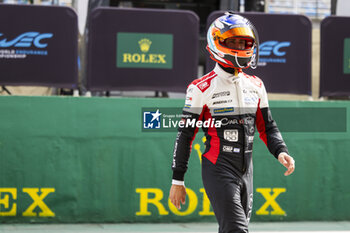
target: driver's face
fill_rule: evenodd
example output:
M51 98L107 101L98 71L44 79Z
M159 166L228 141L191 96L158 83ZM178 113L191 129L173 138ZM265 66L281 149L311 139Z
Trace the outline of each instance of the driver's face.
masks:
M246 40L239 38L226 38L224 42L225 46L231 49L233 49L244 50L246 46Z

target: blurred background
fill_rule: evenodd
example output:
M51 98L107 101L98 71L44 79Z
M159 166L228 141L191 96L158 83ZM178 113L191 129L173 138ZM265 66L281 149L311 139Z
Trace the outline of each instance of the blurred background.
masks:
M348 93L326 94L319 90L323 88L321 80L325 79L321 77L324 73L320 68L320 63L326 62L330 55L325 54L321 62L321 55L320 40L321 34L320 27L322 20L330 16L349 16L349 6L347 1L315 0L265 0L246 0L216 1L212 0L204 1L125 1L103 0L77 1L71 0L41 0L35 1L23 0L19 1L13 0L2 0L1 2L7 4L35 5L48 6L64 6L72 8L77 13L78 37L78 51L77 58L79 71L77 71L78 81L77 87L73 88L62 88L58 87L54 88L12 87L10 82L1 93L2 95L11 94L20 95L25 94L29 95L34 94L36 90L38 95L73 95L74 90L81 95L114 96L151 96L155 95L179 98L183 97L183 91L178 91L174 93L171 91L158 91L153 94L153 90L145 92L136 91L121 91L120 88L107 88L111 90L91 91L95 88L87 88L87 83L90 78L90 71L87 66L89 57L88 36L89 27L88 23L91 13L95 9L99 7L107 7L113 9L154 9L160 11L174 10L177 11L189 11L193 13L198 17L199 31L196 37L193 46L197 46L196 54L191 61L199 69L188 75L199 77L204 75L212 67L208 64L208 55L206 49L206 31L209 23L208 21L210 14L215 11L221 11L232 10L238 12L271 14L302 15L307 17L312 24L310 30L312 34L311 41L307 41L307 51L298 51L301 53L308 53L311 48L311 54L308 54L304 62L308 62L305 72L309 72L303 78L309 81L308 93L300 93L296 90L286 92L283 89L267 88L271 99L301 99L306 100L311 99L326 98L347 99ZM285 30L289 27L286 21L276 26ZM271 73L265 70L257 73L268 76ZM110 19L101 23L109 25L114 23ZM114 69L107 66L99 67L104 70L109 69ZM289 67L298 65L300 64L287 63ZM331 73L334 68L331 68L325 71ZM273 64L272 70L279 65ZM95 75L91 74L91 78L95 80ZM334 54L334 56L342 56L342 54ZM90 42L92 48L94 42ZM117 72L109 75L116 75ZM96 56L94 51L92 56Z
M180 113L184 103L186 87L191 81L209 72L214 66L206 50L206 32L210 24L227 10L234 11L250 19L257 28L260 39L260 61L256 70L244 70L249 74L257 75L264 81L269 97L273 115L296 162L296 171L291 177L283 177L284 171L256 135L254 147L254 203L252 222L275 223L313 221L334 223L324 230L339 231L349 227L350 213L349 158L350 124L350 1L344 0L173 0L153 1L149 0L129 1L103 0L0 0L0 223L215 223L215 218L201 181L200 168L205 139L201 131L195 139L186 178L187 204L179 211L168 200L171 177L171 165L176 129L163 130L146 128L146 115L158 112L162 113L159 123L168 115ZM151 232L157 230L145 227Z

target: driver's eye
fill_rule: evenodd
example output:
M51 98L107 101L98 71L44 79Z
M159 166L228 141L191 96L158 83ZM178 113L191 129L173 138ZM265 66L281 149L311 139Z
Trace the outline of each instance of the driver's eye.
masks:
M225 45L230 48L233 49L243 49L245 46L245 42L244 40L232 39L228 39L225 41Z

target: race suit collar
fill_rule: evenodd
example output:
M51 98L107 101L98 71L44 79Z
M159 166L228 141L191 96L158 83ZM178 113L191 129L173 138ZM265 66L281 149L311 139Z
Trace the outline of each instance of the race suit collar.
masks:
M225 79L229 79L233 81L234 80L238 79L240 77L240 73L242 72L237 71L239 72L234 72L234 69L232 69L232 73L227 71L217 63L216 64L214 70L215 73L219 75L218 76L223 78Z

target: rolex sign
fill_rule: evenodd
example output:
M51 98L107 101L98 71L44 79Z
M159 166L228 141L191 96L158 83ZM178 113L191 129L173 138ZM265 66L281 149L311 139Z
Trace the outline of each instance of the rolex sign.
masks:
M169 34L141 33L129 33L121 32L117 34L117 59L116 66L119 68L145 68L168 69L172 69L173 65L173 35Z

